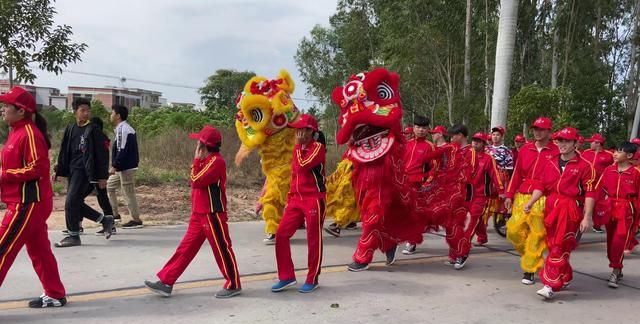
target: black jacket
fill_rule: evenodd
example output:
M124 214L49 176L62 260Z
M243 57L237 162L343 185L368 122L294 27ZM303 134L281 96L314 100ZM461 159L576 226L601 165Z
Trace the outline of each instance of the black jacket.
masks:
M115 131L115 138L112 143L111 160L112 165L116 171L123 171L138 168L139 162L139 155L136 132L128 123L124 122L119 129L118 126ZM120 141L125 144L126 145L121 145Z
M91 182L95 182L108 179L109 156L108 151L104 149L104 135L102 131L90 123L85 130L86 138L86 151L83 157L84 167L87 176ZM75 122L66 128L60 149L56 170L56 175L62 177L69 177L70 171L71 149L71 136L75 127L78 127Z

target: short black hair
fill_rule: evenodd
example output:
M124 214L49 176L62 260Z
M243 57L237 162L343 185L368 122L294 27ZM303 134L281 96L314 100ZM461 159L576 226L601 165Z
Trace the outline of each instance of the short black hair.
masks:
M414 117L414 125L419 126L426 127L430 126L430 122L429 118L426 117L421 115L418 115Z
M628 141L623 141L625 142L620 143L617 148L618 151L622 151L628 154L635 154L637 151L637 145L634 144Z
M72 108L74 112L78 110L78 108L82 105L86 105L89 107L91 107L91 101L87 98L81 97L75 98L72 104Z
M448 134L450 135L461 134L465 137L468 137L468 133L469 133L468 129L465 125L461 124L457 124L448 129Z
M206 148L209 153L216 153L220 151L220 147L221 143L218 143L214 146L212 146L206 145Z
M112 111L119 115L122 121L126 121L128 117L128 108L122 105L113 105L112 107Z
M101 118L97 117L92 117L91 119L91 123L95 124L98 128L98 129L103 130L104 126L104 124Z

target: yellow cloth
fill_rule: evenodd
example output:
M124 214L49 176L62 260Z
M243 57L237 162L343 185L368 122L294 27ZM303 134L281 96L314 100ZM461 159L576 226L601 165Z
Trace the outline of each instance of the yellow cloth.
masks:
M524 194L516 193L513 204L512 210L512 214L507 223L507 239L510 241L521 256L521 267L524 272L533 273L538 272L543 265L544 260L542 255L546 249L544 219L544 213L545 197L541 197L533 206L529 214L524 213L523 209L526 204L531 198L531 194Z
M335 223L342 228L353 222L358 222L361 218L356 204L355 193L351 180L352 172L352 162L346 159L338 163L336 170L327 178L327 216L332 217Z

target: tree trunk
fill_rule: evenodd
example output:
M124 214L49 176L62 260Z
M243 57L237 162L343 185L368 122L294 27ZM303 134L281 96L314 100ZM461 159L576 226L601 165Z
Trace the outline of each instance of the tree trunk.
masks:
M491 93L491 88L489 75L490 71L489 62L489 44L488 17L489 13L488 6L488 0L485 0L485 51L484 55L485 73L485 99L484 114L487 119L490 118L491 98L490 99Z
M627 76L626 107L628 116L633 115L637 105L638 97L637 87L639 86L637 69L638 59L637 51L638 47L637 34L638 25L640 22L640 0L635 1L634 19L633 19L630 37L630 64ZM629 117L627 127L627 129L631 134L633 125Z
M511 74L513 66L513 59L518 13L518 0L501 0L501 4L495 62L494 89L492 104L491 126L506 126L509 100L509 94L511 78Z
M553 36L552 55L551 79L551 86L552 90L557 88L558 74L558 53L559 39L559 35L558 30L556 26L554 26Z
M464 81L463 96L466 100L469 97L471 84L471 62L470 58L471 44L471 38L472 16L472 0L467 0L466 14L465 33L465 41L464 64Z
M10 90L13 87L14 83L13 74L13 70L12 66L9 66L8 70L9 88Z
M575 14L576 7L575 0L573 0L571 5L571 9L569 22L566 34L565 41L565 46L564 59L563 68L562 85L564 86L566 81L568 70L569 59L572 42L573 38L573 34L576 22L575 23L575 18L576 12Z

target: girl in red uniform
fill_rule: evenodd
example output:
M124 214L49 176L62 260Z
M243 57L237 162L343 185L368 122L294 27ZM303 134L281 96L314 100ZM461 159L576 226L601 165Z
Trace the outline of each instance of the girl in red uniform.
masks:
M291 186L283 216L276 234L276 258L279 281L271 287L271 292L280 292L297 283L291 256L290 239L303 222L306 222L308 250L308 274L304 285L298 291L302 293L309 293L318 288L318 280L321 270L322 256L323 252L322 231L325 216L326 204L325 169L325 146L313 139L313 133L318 131L318 123L312 116L304 114L299 120L288 126L296 129L296 143L293 153Z
M50 176L50 164L48 152L51 145L48 138L46 120L36 111L36 103L32 95L20 87L15 87L1 97L3 119L11 128L1 156L2 170L0 176L1 201L7 204L7 210L0 226L0 287L22 246L26 244L27 252L44 289L44 294L28 303L30 308L59 307L66 305L65 290L60 279L56 260L52 252L48 236L46 220L50 216L53 206L53 194ZM31 117L35 116L35 122Z
M145 285L154 292L166 297L170 296L174 284L199 251L205 239L209 241L217 264L226 281L222 289L215 294L215 298L230 298L241 293L240 275L238 271L237 264L230 237L227 222L226 175L226 165L222 156L219 152L222 138L220 132L215 128L207 125L198 133L191 134L189 138L198 140L190 177L192 190L191 198L192 202L192 213L186 234L173 255L166 264L157 274L160 280L155 282L145 281Z

